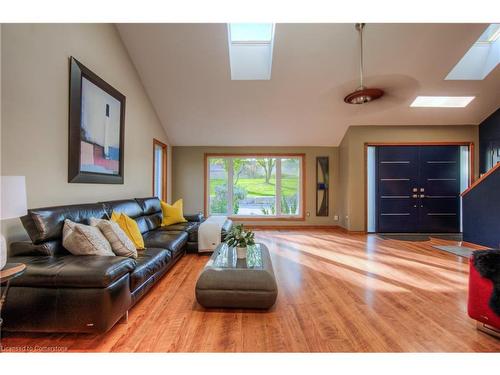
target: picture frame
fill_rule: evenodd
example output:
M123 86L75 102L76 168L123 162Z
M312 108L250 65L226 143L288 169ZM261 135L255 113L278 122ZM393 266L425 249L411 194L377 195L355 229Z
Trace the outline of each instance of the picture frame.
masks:
M325 156L321 156L316 158L316 216L324 217L325 216L329 216L329 157Z
M126 97L72 56L69 60L70 69L69 110L68 183L124 184L124 133Z

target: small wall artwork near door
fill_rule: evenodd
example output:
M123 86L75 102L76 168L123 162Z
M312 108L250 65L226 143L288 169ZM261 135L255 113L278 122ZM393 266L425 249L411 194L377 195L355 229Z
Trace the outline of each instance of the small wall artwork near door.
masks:
M96 183L123 183L124 119L125 97L120 93L76 60L71 58L70 101L70 107L69 182Z
M329 216L329 157L317 157L316 162L316 216Z

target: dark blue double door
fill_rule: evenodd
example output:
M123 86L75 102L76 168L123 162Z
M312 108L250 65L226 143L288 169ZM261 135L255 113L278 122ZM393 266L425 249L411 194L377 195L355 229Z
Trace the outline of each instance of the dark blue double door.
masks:
M376 152L376 196L377 232L388 233L407 233L411 232L430 233L455 233L460 232L460 146L378 146Z

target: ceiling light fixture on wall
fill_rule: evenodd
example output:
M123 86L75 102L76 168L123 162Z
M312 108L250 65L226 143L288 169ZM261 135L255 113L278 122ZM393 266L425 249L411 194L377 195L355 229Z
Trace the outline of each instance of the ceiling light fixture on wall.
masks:
M360 87L353 92L347 95L344 99L345 102L349 104L363 104L377 99L384 95L384 91L380 89L376 88L365 88L363 81L363 31L365 24L363 23L358 23L354 26L359 33L360 47Z

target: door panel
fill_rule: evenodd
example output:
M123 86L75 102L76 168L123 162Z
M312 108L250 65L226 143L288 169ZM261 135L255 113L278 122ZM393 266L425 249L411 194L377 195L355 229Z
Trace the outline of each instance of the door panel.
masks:
M459 232L460 216L460 165L459 146L382 146L377 148L376 188L377 232Z
M377 169L376 173L377 185L376 192L377 196L377 200L376 204L378 213L377 218L379 232L410 232L415 231L414 224L418 219L418 208L415 207L412 189L417 186L418 178L418 147L414 147L386 146L388 147L377 147Z
M460 220L460 200L459 196L460 190L460 159L458 146L426 146L420 148L420 183L424 190L420 210L420 231L425 232L459 232Z
M409 195L408 194L415 182L412 183L411 179L391 179L387 178L385 179L381 178L380 181L380 187L379 191L382 198L400 197L401 198L405 197L406 199Z

